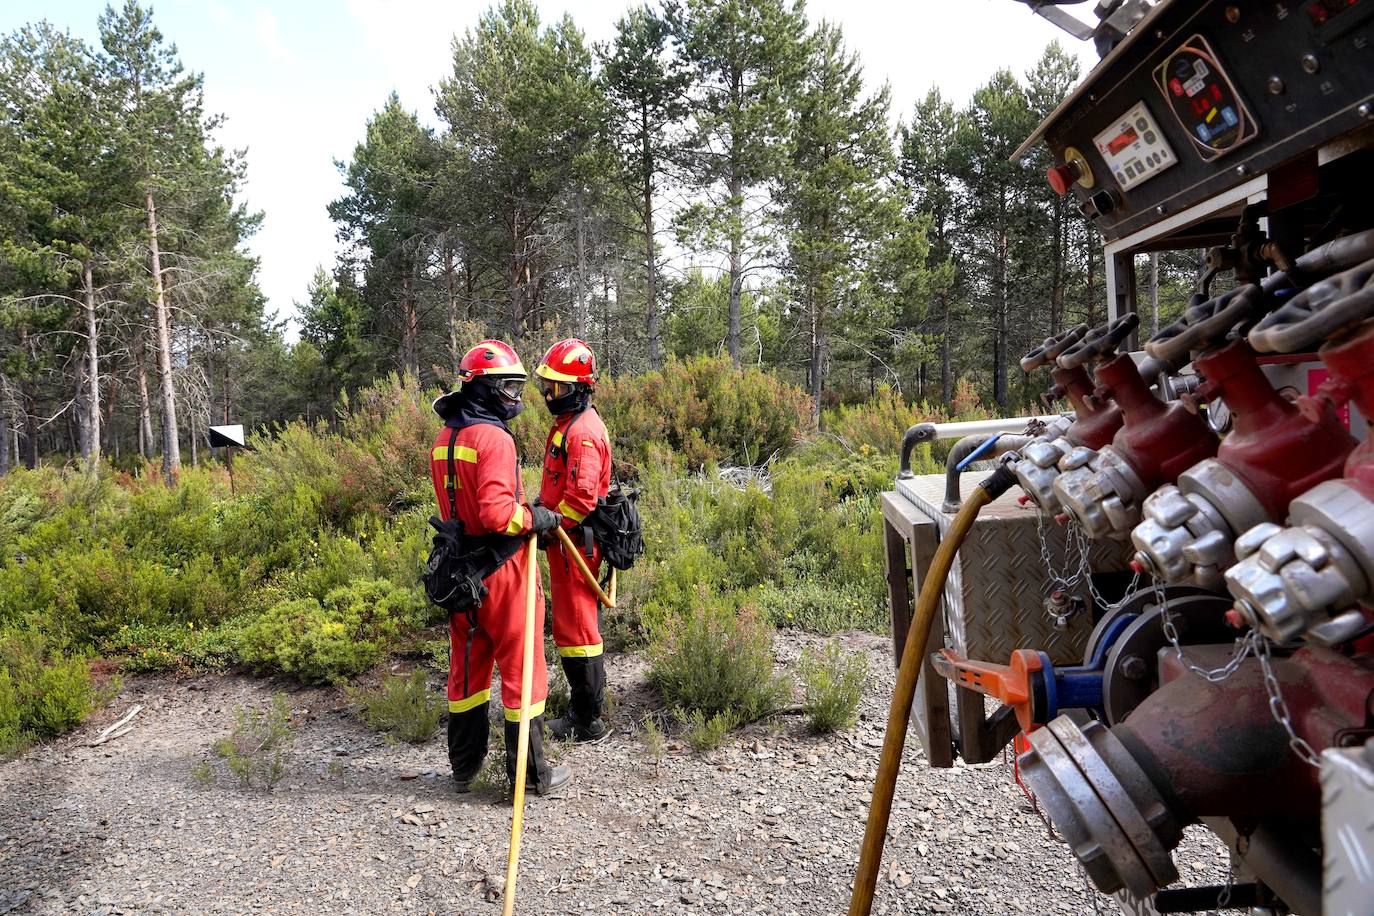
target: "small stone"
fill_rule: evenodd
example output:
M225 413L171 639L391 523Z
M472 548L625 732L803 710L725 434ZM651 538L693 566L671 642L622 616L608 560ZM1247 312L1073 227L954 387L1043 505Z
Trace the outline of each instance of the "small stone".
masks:
M420 775L418 772L408 771L399 774L399 779L407 781L417 779Z

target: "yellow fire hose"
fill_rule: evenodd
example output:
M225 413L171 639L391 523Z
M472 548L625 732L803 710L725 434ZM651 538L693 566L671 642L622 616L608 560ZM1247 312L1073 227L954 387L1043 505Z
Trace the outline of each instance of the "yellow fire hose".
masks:
M868 916L871 911L893 799L918 679L925 659L930 631L954 557L982 507L993 501L1015 483L1014 474L1000 466L989 478L978 485L954 517L949 531L944 535L923 580L901 658L866 826L859 863L848 912L849 916Z
M521 840L530 725L530 698L533 678L537 582L538 578L537 538L531 535L527 551L526 601L521 682L521 696L511 835L504 892L503 916L512 916L514 910L518 863Z
M616 607L614 595L615 587L615 573L613 569L610 584L613 593L609 595L601 588L582 555L564 529L560 526L554 529L567 554L572 556L586 581L596 592L600 601L605 607L613 609Z

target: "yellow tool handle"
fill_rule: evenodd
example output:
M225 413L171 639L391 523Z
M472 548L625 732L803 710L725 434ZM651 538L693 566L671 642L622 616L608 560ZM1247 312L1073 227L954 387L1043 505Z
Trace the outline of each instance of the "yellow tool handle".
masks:
M531 535L527 552L526 598L520 709L511 835L504 892L503 916L512 916L514 910L518 863L521 840L530 727L530 698L533 688L536 594L538 572L537 551L537 538Z
M601 588L582 555L564 529L559 525L555 530L566 552L572 556L588 584L595 590L601 602L605 607L614 609L616 606L614 597L608 595ZM612 580L614 584L614 571Z

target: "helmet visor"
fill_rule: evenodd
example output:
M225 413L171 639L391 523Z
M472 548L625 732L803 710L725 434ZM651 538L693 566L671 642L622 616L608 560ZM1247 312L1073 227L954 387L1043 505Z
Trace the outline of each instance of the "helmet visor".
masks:
M488 377L487 382L505 398L512 401L517 401L521 400L524 387L526 383L526 378L521 376L499 376L495 377Z
M570 393L573 389L572 383L564 382L540 378L540 389L542 395L546 401L554 400Z

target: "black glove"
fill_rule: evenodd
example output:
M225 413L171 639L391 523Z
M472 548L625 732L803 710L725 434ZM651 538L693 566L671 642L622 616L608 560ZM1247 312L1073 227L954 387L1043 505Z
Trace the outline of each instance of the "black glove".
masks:
M537 534L551 531L560 525L562 518L560 514L540 505L533 505L531 509L531 530Z

